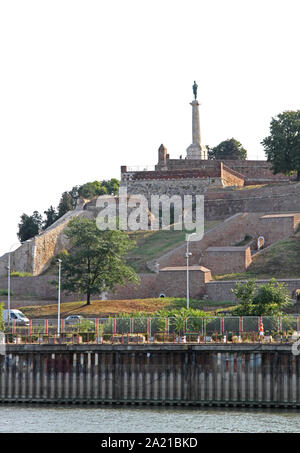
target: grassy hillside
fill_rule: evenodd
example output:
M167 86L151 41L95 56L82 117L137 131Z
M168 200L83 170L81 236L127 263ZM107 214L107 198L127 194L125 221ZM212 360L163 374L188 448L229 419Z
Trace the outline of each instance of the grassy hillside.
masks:
M246 272L235 274L229 274L221 276L213 276L216 280L252 278L262 279L275 277L276 278L300 278L300 232L297 232L294 236L288 239L280 241L265 249L255 257Z
M150 314L162 309L179 309L186 306L186 300L179 298L156 298L151 299L121 300L92 301L88 307L84 302L70 302L61 304L61 316L65 317L71 314L79 314L88 317L101 317L116 316L122 313L129 313L141 312ZM49 305L38 305L22 307L18 308L30 318L57 317L57 303ZM194 309L199 309L207 311L217 311L225 307L231 307L233 302L215 302L192 300L189 306Z
M146 265L146 262L156 258L185 242L186 231L178 231L172 230L168 231L164 230L156 230L154 231L145 231L129 232L129 237L136 241L137 245L135 249L131 250L127 257L127 262L136 272L145 273L150 272ZM205 223L205 232L222 222L218 220L219 221L209 221ZM52 265L42 274L51 275L57 272L57 265Z
M159 230L157 231L141 231L130 233L130 237L136 241L137 247L128 254L127 260L128 264L134 268L136 272L150 272L146 265L146 262L156 258L185 242L186 231L177 231L173 230L167 231ZM217 225L221 221L212 221L205 223L205 232Z

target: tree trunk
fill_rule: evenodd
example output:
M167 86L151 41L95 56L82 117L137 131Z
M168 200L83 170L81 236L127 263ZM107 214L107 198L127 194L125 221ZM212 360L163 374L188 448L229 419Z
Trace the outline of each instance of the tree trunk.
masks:
M91 295L89 291L87 293L87 301L86 305L90 305L91 301L90 303L90 297Z
M297 173L297 181L300 181L300 170L298 170Z

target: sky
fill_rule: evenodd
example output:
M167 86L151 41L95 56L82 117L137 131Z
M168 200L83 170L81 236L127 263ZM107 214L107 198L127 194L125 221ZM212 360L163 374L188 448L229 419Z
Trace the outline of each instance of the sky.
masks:
M157 150L161 143L166 146L171 158L185 157L187 148L192 142L191 109L193 81L197 81L200 106L202 143L213 146L233 136L247 149L249 159L265 159L261 141L268 134L271 118L285 110L298 110L300 105L299 20L300 0L180 0L0 0L0 134L2 211L0 237L0 255L15 247L18 224L23 213L30 215L36 210L42 213L51 205L57 206L62 192L89 181L120 178L120 165L151 166L157 164Z

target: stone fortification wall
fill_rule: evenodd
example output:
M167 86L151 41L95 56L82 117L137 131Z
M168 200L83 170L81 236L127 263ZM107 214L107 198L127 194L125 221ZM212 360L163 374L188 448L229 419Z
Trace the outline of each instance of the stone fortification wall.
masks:
M165 163L162 161L157 164L155 168L158 170L162 169L171 171L180 170L199 169L212 170L217 168L221 162L232 170L237 172L245 177L245 184L263 184L275 182L287 182L292 178L281 173L274 175L271 169L271 164L264 160L225 160L221 161L217 160L199 160L177 159L167 159Z
M205 261L203 261L204 251L210 247L233 246L243 240L246 234L253 238L251 245L251 249L256 249L257 240L259 236L263 236L265 240L265 247L280 240L291 236L294 232L299 220L299 213L294 214L270 215L264 216L260 213L238 213L223 222L205 233L201 241L190 241L190 250L192 254L190 262L195 265L200 264L211 269L213 275L219 273ZM155 263L159 264L161 268L168 266L181 266L185 264L185 258L186 244L184 243L171 251L148 263L150 269L154 269ZM230 269L240 267L239 254L227 253L227 273L234 272Z
M205 250L203 256L201 260L201 264L206 267L212 270L214 274L223 275L227 273L233 273L244 272L248 268L252 261L251 256L251 251L249 246L240 247L228 246L226 247L210 247Z
M142 194L148 198L152 195L158 195L165 194L169 196L176 195L182 195L201 194L205 193L208 188L212 189L220 187L235 186L239 187L244 185L244 180L243 175L222 164L222 162L218 162L214 167L197 169L191 167L190 169L163 171L165 170L153 171L144 171L128 172L126 167L122 167L121 180L122 187L126 186L128 194Z
M296 212L299 210L300 202L300 182L294 182L294 183L275 185L264 186L259 188L236 190L229 188L218 190L206 191L205 196L205 220L211 220L223 219L239 212L256 212L267 213Z
M192 178L156 180L144 180L130 181L126 182L127 192L129 194L140 194L144 196L149 200L150 200L151 195L166 195L168 196L179 195L204 194L210 186L217 187L222 187L222 182L221 178L213 178L213 180L207 177L208 178Z
M157 273L139 274L140 282L138 285L128 284L124 286L116 286L115 291L105 295L108 300L146 298L159 297L162 293L167 297L186 297L186 267L181 268L166 268ZM17 277L11 278L11 286L14 298L33 297L32 305L36 298L52 300L57 300L57 287L51 283L57 280L57 276L44 275L33 277ZM190 296L197 299L204 295L205 291L205 285L211 278L211 274L209 270L201 266L190 267ZM84 295L79 296L76 294L62 293L61 298L62 302L81 300L85 300ZM0 278L0 288L5 288L7 284L7 278ZM92 300L101 300L104 296L103 294L93 295Z
M116 291L113 293L109 293L107 297L109 299L125 299L144 298L159 297L162 293L167 297L186 297L186 266L174 268L170 267L163 269L161 269L159 273L151 274L139 274L140 280L140 284L136 286L130 284L122 287L116 287ZM189 268L190 297L198 299L204 295L206 282L212 278L209 270L201 266L195 266Z
M90 214L80 209L78 210L70 211L62 217L50 227L42 233L23 243L21 246L11 253L11 269L14 271L30 273L34 275L38 275L47 269L51 263L52 258L61 251L69 246L69 242L63 232L70 220L76 216L90 216ZM7 275L8 254L4 254L0 259L0 277Z
M213 301L231 301L236 303L237 301L236 297L232 292L238 281L229 280L231 281L211 281L206 284L206 296L208 300ZM300 279L277 279L278 282L282 283L286 283L289 293L290 297L295 297L295 291L300 288ZM265 284L269 282L269 280L256 280L259 285ZM239 282L245 283L247 281L239 280Z

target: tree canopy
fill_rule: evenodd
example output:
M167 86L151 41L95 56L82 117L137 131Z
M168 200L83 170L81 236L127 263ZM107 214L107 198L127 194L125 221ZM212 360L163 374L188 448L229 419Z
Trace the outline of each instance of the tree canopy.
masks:
M58 218L58 213L55 208L51 205L49 209L43 212L46 216L46 218L43 222L43 227L44 231L46 229L54 223Z
M109 291L113 289L116 284L122 285L127 282L138 283L138 278L133 269L125 264L125 256L130 249L134 247L134 243L125 232L117 230L111 230L101 231L97 228L95 220L77 217L70 221L66 230L67 237L71 240L72 245L70 253L61 254L62 264L62 289L74 292L78 292L86 295L87 304L90 304L91 295L98 294L104 291Z
M64 192L61 197L58 207L58 218L62 217L65 214L69 211L73 210L72 196L71 195L69 192Z
M117 179L113 178L109 180L89 182L79 187L78 192L81 197L86 198L92 198L96 196L108 194L110 195L112 194L116 195L118 192L119 187L120 183Z
M247 160L247 152L240 142L233 138L221 142L220 144L213 148L209 148L208 153L208 159L227 160Z
M62 193L57 209L51 205L44 213L45 217L43 221L41 214L37 211L34 211L33 215L29 216L25 213L21 216L21 220L18 226L18 231L17 235L22 242L33 237L38 234L40 230L44 230L51 226L54 222L63 216L67 212L75 209L79 198L80 197L89 199L99 195L108 194L117 194L119 189L120 181L114 178L108 180L89 182L80 186L74 186L70 191L66 191Z
M286 111L281 113L271 120L270 129L270 135L262 141L267 159L271 163L274 174L279 173L291 174L293 172L297 171L297 180L300 181L300 110L296 111Z
M22 214L20 223L18 225L18 231L17 235L20 241L23 242L37 235L40 231L42 227L42 216L37 212L39 211L34 211L32 215L30 216L24 213Z
M254 316L281 315L283 308L290 304L290 299L285 283L278 283L275 279L271 279L269 282L263 285L257 285L256 280L249 280L245 283L239 282L232 291L240 303L232 312L233 315L244 316Z

